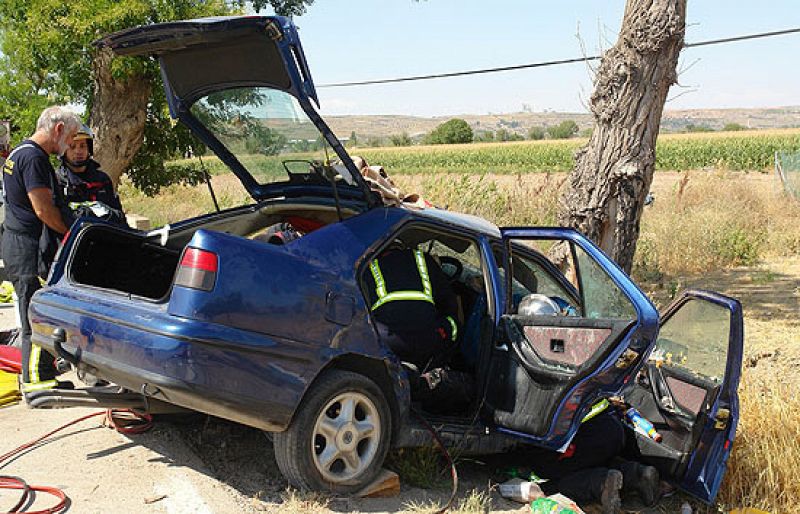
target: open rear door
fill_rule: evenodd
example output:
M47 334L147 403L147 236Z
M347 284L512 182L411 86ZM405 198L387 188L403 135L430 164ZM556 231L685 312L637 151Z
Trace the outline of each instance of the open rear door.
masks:
M712 502L719 489L735 434L739 413L737 388L740 376L743 346L743 322L741 306L737 300L715 293L704 291L686 291L663 314L658 340L645 368L626 400L652 422L663 438L660 443L636 433L637 450L643 460L657 466L663 476L673 479L687 492L706 502Z
M502 229L504 244L500 264L506 292L502 334L492 350L488 382L487 406L492 419L500 431L525 438L543 447L559 449L570 441L583 418L599 399L618 394L639 368L655 341L658 315L650 301L613 262L588 240L572 229L526 228L522 229ZM559 305L558 312L534 312L519 306L533 300ZM559 266L546 256L559 252L569 255Z

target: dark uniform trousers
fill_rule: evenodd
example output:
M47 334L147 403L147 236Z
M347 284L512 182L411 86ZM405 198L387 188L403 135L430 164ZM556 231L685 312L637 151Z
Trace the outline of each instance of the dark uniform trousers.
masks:
M6 272L16 292L21 323L20 333L22 347L23 383L33 383L49 381L54 379L57 373L53 355L37 346L32 346L31 339L32 332L28 316L28 310L32 296L41 286L38 273L39 269L39 238L30 235L5 228L2 238L1 250Z

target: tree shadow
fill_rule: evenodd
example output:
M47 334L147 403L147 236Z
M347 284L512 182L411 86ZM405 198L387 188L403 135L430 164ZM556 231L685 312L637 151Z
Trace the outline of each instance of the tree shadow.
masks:
M745 317L765 321L779 321L800 327L800 258L782 258L750 266L745 266L724 270L716 270L701 274L673 277L664 277L656 282L642 284L643 288L660 309L664 309L675 296L685 289L704 289L716 291L738 299L742 304Z

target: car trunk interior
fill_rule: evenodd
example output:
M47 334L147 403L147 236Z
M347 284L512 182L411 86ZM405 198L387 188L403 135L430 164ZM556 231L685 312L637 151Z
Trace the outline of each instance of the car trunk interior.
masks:
M71 253L67 269L71 283L116 291L153 300L162 300L169 294L182 251L198 229L212 230L245 237L261 244L268 244L263 236L266 230L278 223L284 222L290 217L301 218L322 226L339 221L335 207L327 205L311 205L294 202L253 206L213 214L187 222L170 231L168 225L149 233L129 231L105 225L92 225L82 230ZM343 210L343 217L353 216L356 212Z

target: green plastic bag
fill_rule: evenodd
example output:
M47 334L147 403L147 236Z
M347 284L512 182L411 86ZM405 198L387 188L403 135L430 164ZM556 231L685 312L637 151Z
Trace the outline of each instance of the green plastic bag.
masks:
M549 498L540 498L533 501L530 506L532 514L577 514L574 510L564 507L556 501Z
M13 300L12 296L14 291L12 283L8 281L3 281L0 285L0 303L11 303Z

